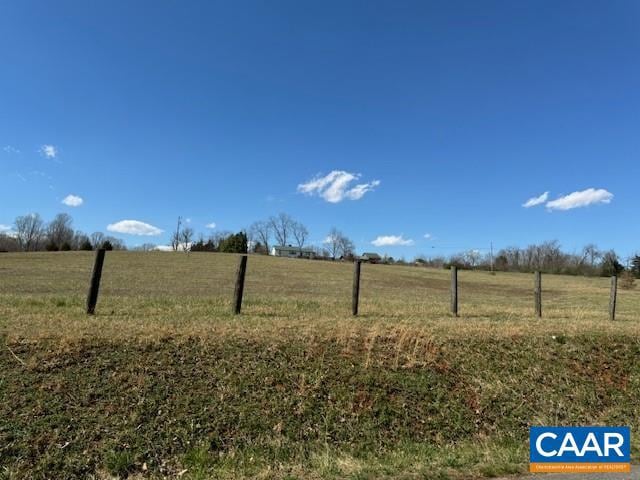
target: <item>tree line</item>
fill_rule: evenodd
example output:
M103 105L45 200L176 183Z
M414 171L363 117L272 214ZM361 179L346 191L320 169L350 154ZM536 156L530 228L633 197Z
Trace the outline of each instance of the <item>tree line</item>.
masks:
M310 249L314 252L314 258L347 259L353 259L355 255L355 246L352 240L336 228L331 228L320 248L309 243L309 230L304 224L285 213L281 213L263 220L255 221L247 228L236 233L225 231L217 231L207 236L200 234L195 241L195 233L193 229L182 221L182 217L178 217L176 228L171 237L171 250L176 251L242 253L270 254L273 247L278 246L297 248L301 257L303 250Z
M34 251L59 251L82 250L92 250L96 248L104 248L108 250L125 250L126 246L123 241L115 237L106 235L101 232L95 232L89 235L79 230L74 230L72 217L65 213L59 213L50 222L45 222L39 214L34 213L17 217L14 222L13 233L0 233L0 251L23 251L27 252Z
M625 263L614 250L601 250L594 244L585 245L578 253L571 253L563 251L558 241L553 240L527 246L523 248L515 246L507 247L499 250L494 254L486 251L472 250L454 254L448 257L435 257L427 259L423 256L416 258L416 262L429 266L447 268L452 265L466 269L489 270L528 273L538 271L545 273L591 276L606 276L617 275L627 272L640 279L640 255L635 255L628 259Z
M454 264L457 268L514 272L534 272L595 276L618 275L625 272L640 279L640 254L627 259L626 265L614 250L602 250L593 244L588 244L577 253L564 252L559 242L554 240L524 247L510 246L495 252L471 250L454 254L448 257L441 256L431 257L419 256L414 259L414 264L439 268L448 268ZM302 253L303 249L312 249L315 258L352 260L356 255L354 242L335 227L330 229L321 246L309 245L309 231L304 224L284 212L255 222L241 232L217 231L206 237L201 233L195 241L194 230L179 217L176 230L172 233L171 248L175 251L243 253L270 254L272 246L287 246L297 248ZM74 230L72 217L65 213L60 213L46 223L38 213L16 217L12 233L0 233L0 251L57 251L105 249L110 250L127 250L123 240L98 232L87 234L79 230ZM409 264L404 259L396 260L385 255L379 263L396 264ZM133 249L149 251L157 248L156 244L146 243Z
M355 246L353 241L335 227L331 228L320 247L308 244L309 232L305 225L285 213L281 213L276 216L272 216L265 220L260 220L251 224L247 230L253 253L269 254L272 246L293 246L298 249L300 254L305 247L313 250L315 257L320 258L351 258L355 256Z

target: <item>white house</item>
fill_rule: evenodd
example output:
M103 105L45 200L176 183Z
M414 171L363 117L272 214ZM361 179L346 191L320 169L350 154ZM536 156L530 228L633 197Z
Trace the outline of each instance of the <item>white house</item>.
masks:
M271 250L270 255L274 256L294 258L308 258L310 259L315 257L315 252L312 248L306 247L301 248L289 245L287 246L273 246Z

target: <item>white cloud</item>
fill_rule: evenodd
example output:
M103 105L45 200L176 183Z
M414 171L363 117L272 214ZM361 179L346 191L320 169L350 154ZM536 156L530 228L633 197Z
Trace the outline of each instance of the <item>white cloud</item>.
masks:
M409 246L414 244L414 241L410 239L404 239L402 235L398 236L392 235L387 236L379 236L371 242L375 246L379 247L386 246Z
M598 189L590 188L582 191L577 191L552 201L546 202L546 207L550 210L568 210L596 204L609 204L613 198L613 194L604 189Z
M159 235L164 231L149 224L135 220L123 220L107 226L108 231L133 235L150 236Z
M8 225L0 224L0 234L3 234L14 238L17 236L16 232L12 230L12 227Z
M338 203L345 199L356 200L360 199L368 192L380 185L380 180L374 180L368 183L358 184L350 188L350 184L355 180L359 179L361 175L338 170L334 170L325 176L318 176L307 182L298 185L297 189L299 193L303 193L309 195L318 195L328 202L333 203Z
M428 240L432 240L433 239L433 235L430 233L426 233L425 235L424 233L424 238Z
M372 191L376 187L380 185L380 181L378 180L371 181L373 182L363 184L359 184L354 187L346 192L347 197L352 200L357 200L363 197L366 192Z
M17 154L21 153L20 150L10 145L7 145L3 147L3 151L4 151L9 154Z
M159 245L155 247L152 250L165 252L170 252L174 251L173 247L170 245ZM183 244L179 244L177 248L177 251L185 251ZM187 246L187 251L189 251L191 247L192 243L188 243Z
M82 205L84 200L80 197L72 194L68 194L62 201L62 203L68 206L73 207L77 207Z
M53 145L45 144L40 147L40 151L45 157L50 158L56 158L58 153L57 147Z
M207 229L208 228L210 229L214 229L216 228L216 224L215 222L211 222L211 223L205 225Z
M548 200L549 192L547 191L545 192L539 196L535 197L533 197L528 200L522 205L524 208L528 208L539 205L544 203Z

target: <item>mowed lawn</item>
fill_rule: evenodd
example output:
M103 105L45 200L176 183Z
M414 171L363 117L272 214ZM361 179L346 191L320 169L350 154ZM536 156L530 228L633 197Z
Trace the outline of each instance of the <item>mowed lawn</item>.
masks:
M94 252L0 254L0 468L0 478L127 478L478 478L526 471L528 425L630 424L637 459L640 406L640 289L619 290L617 321L608 321L609 279L543 275L543 319L533 316L533 274L459 272L459 319L449 315L450 271L407 266L362 265L360 315L351 316L352 264L249 256L242 315L230 314L238 256L228 254L107 252L96 316L85 316L84 307Z

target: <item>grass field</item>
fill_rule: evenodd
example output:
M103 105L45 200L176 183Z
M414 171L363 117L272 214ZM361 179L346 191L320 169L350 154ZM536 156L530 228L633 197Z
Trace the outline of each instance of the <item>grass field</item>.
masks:
M113 477L254 478L477 478L526 471L528 454L527 431L529 425L611 424L631 426L637 455L640 418L640 290L620 290L617 321L608 321L608 278L543 276L543 319L533 318L533 275L461 271L459 275L460 319L448 315L449 271L410 267L362 265L360 316L350 316L352 265L249 256L243 315L232 316L230 310L236 255L107 252L96 316L86 317L83 306L94 256L90 253L0 254L0 449L0 478L108 478Z

